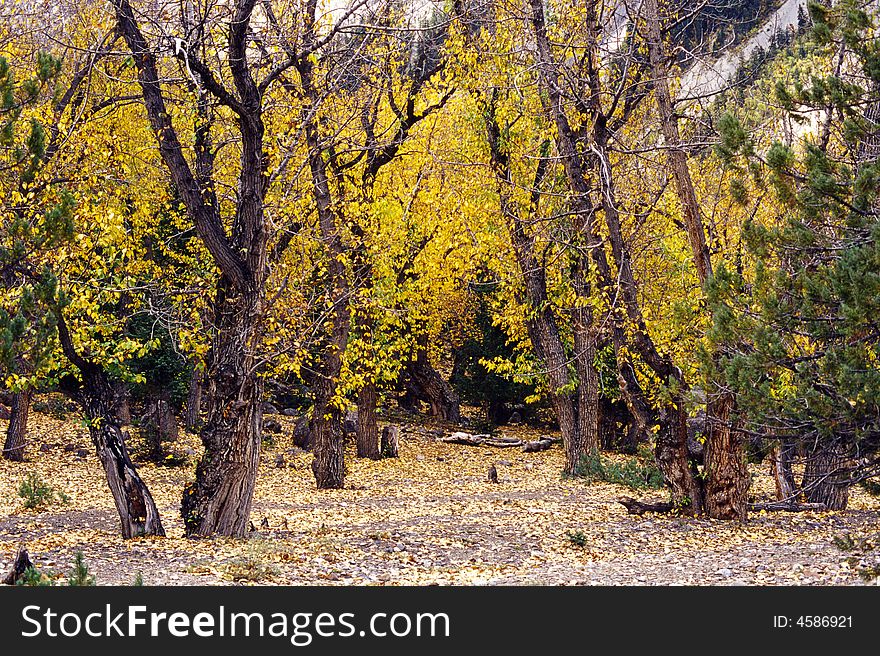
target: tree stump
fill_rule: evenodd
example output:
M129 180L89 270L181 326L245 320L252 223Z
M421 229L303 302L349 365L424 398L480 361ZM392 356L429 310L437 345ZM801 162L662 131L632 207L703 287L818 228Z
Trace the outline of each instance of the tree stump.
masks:
M381 436L381 452L384 457L398 457L399 447L399 430L397 426L393 425L388 425L383 428Z
M311 423L307 417L301 417L296 421L293 433L293 444L300 449L307 450L311 448L312 441L311 428Z
M2 584L7 585L15 585L18 580L28 568L33 567L26 548L20 547L18 551L11 570L2 580Z
M488 482L493 483L498 483L498 477L497 470L494 464L491 464L488 469L487 478Z

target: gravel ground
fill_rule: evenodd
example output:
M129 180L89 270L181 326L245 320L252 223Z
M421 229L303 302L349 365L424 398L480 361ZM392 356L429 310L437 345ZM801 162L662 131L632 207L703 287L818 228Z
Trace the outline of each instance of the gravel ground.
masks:
M178 514L180 492L192 475L192 466L171 468L142 464L141 471L155 496L169 537L123 541L118 535L118 521L96 457L63 450L63 444L89 445L77 425L37 416L28 463L0 463L0 573L8 569L19 544L27 546L37 567L64 581L76 551L82 551L99 584L131 584L139 571L146 585L328 584L333 585L441 584L496 585L862 585L875 582L870 573L880 566L879 500L856 488L849 511L834 513L757 513L744 523L657 516L630 516L615 499L623 494L660 498L663 492L633 492L620 486L559 477L563 455L557 446L541 454L438 443L436 427L405 426L400 458L375 462L350 459L346 490L315 491L309 468L311 455L288 450L284 437L264 453L252 516L257 529L245 539L186 540ZM34 471L69 499L36 512L23 509L16 490L25 471ZM768 499L772 483L763 468L754 469L753 495ZM496 485L486 481L486 469L494 462L501 480ZM176 449L196 450L193 436L184 436ZM274 467L277 454L285 455L285 468Z

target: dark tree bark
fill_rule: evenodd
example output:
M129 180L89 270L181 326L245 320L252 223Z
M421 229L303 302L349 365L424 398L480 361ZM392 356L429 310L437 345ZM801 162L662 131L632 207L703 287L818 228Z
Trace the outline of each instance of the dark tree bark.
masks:
M850 480L850 461L845 445L835 441L829 444L819 444L807 455L802 485L807 502L823 504L828 510L845 510L848 503Z
M201 371L194 369L190 380L187 397L184 422L187 431L194 433L198 433L202 425L201 411L202 407L203 381L203 375Z
M131 397L127 385L123 382L118 383L119 391L119 407L117 417L121 426L127 426L131 424Z
M181 511L188 536L206 536L211 535L244 536L247 530L260 455L262 416L263 379L255 374L254 356L261 301L258 294L240 294L230 299L231 290L225 288L225 281L221 280L214 312L214 335L207 359L206 378L208 382L205 424L199 432L205 451L197 466L195 481L184 490Z
M782 502L791 501L795 499L798 493L792 468L792 462L795 450L795 445L791 440L783 439L778 442L771 453L771 473L775 479L776 495L777 501Z
M667 163L673 178L680 205L698 279L704 290L712 274L711 258L700 209L687 163L687 155L681 146L681 138L668 81L667 57L662 38L662 23L657 0L645 0L648 51L652 74L655 99L665 143ZM707 406L708 430L704 467L705 473L706 510L710 517L725 519L745 519L749 481L741 440L732 432L731 422L735 420L736 399L728 390L710 390Z
M346 249L342 241L340 220L333 208L326 163L314 112L309 111L320 103L320 95L313 81L313 61L307 56L296 61L303 93L308 101L304 114L305 131L309 165L320 233L328 262L328 284L329 300L332 305L331 322L331 333L322 351L313 386L314 402L312 428L314 460L312 467L318 489L342 488L344 484L344 440L343 421L339 410L333 402L342 368L342 357L346 348L351 327L351 310L349 304L350 287L343 260ZM306 14L306 47L313 45L317 38L314 25L316 6L314 0L310 0Z
M394 458L398 457L399 449L399 428L394 425L388 425L383 428L381 436L381 453L383 457Z
M3 450L3 457L9 460L20 462L24 460L28 418L33 392L30 388L13 394L11 400L10 417Z
M368 382L359 389L358 400L357 449L357 456L363 458L379 459L381 455L379 445L379 437L376 413L377 401L377 392L374 382Z
M456 424L460 423L460 400L457 394L450 384L446 381L442 377L430 363L425 344L420 344L417 350L415 359L407 363L407 373L406 384L409 390L415 397L429 405L431 415Z
M131 461L117 417L120 402L119 387L111 382L105 372L97 365L83 357L76 349L68 329L61 307L56 307L55 311L60 345L66 357L79 371L81 380L77 381L72 375L65 376L60 382L60 389L79 403L88 424L90 436L102 466L120 518L122 537L127 538L150 535L161 536L165 534L156 505L149 490Z
M419 409L419 400L406 384L406 373L403 371L399 384L401 388L398 392L397 401L398 407L407 413L414 414L418 413Z
M709 435L705 447L704 463L705 485L705 507L709 517L720 519L746 519L748 507L748 492L750 481L746 458L740 434L731 428L735 398L729 394L720 394L709 401L707 416Z
M257 0L236 0L232 3L225 57L235 92L228 90L199 57L208 37L196 19L183 11L183 19L191 40L173 52L198 81L192 165L186 158L166 104L157 67L157 56L142 34L129 0L111 0L118 29L132 54L148 118L156 136L159 151L197 233L221 272L212 306L213 319L211 347L206 359L207 396L206 419L199 436L206 450L196 469L196 481L184 489L181 510L187 536L225 535L242 537L247 531L259 456L263 383L255 363L264 306L268 234L264 212L264 200L268 185L268 159L264 151L263 91L254 80L247 56L251 16ZM226 231L214 184L214 147L211 140L212 106L219 103L229 109L238 121L240 161L237 195L231 234Z
M147 457L155 462L161 461L163 454L162 442L176 441L179 435L176 417L173 412L168 394L157 390L152 390L146 401L146 410L140 424L141 430L148 447Z
M0 582L5 585L15 585L16 583L33 564L30 560L27 549L22 546L18 550L10 570Z
M116 406L118 401L113 389L102 372L96 368L87 367L83 374L82 384L78 393L79 401L89 422L89 432L103 468L120 517L123 538L129 538L148 535L165 536L155 503L146 485L135 468L128 453L123 434L116 418Z

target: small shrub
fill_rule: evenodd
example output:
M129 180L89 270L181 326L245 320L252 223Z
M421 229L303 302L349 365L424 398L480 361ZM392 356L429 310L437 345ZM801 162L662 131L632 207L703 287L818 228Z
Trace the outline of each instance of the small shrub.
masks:
M17 586L39 587L52 586L53 584L51 577L46 573L40 571L31 565L24 572L16 581Z
M225 565L224 570L226 577L235 581L243 580L250 582L258 582L275 577L280 573L277 567L267 560L271 554L271 547L260 540L256 540L245 548L239 556L231 560Z
M89 569L85 563L82 551L76 551L73 569L68 580L68 585L76 587L86 587L95 586L95 577L89 573Z
M144 586L144 582L143 577L141 572L140 571L138 571L135 577L132 585L136 587L140 587Z
M585 548L588 543L588 539L586 535L581 531L568 531L567 534L568 541L574 546L581 548Z
M874 547L873 543L867 538L859 536L855 536L850 533L844 533L846 534L833 536L832 540L835 546L842 551L871 551Z
M585 478L591 482L599 481L620 484L635 490L644 489L658 489L663 487L664 479L648 446L641 445L635 457L629 458L623 463L602 458L598 453L582 457L576 470L576 475Z
M19 485L18 494L23 500L25 508L30 509L38 509L43 508L51 504L56 498L64 504L70 499L63 493L57 493L52 486L43 481L36 472L28 472L25 478Z
M870 565L858 568L857 570L861 579L866 582L871 582L880 577L880 563L875 565Z
M880 483L874 481L869 479L865 479L867 480L861 481L861 485L865 491L869 494L873 496L880 496Z

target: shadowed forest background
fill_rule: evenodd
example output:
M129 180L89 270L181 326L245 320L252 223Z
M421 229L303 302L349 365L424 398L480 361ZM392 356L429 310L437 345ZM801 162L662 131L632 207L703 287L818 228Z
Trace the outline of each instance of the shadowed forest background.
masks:
M6 434L0 465L0 572L10 584L253 583L848 584L875 580L880 572L877 512L880 507L880 220L880 6L871 0L749 2L656 0L148 0L0 0L0 418Z

